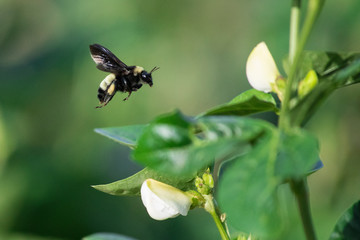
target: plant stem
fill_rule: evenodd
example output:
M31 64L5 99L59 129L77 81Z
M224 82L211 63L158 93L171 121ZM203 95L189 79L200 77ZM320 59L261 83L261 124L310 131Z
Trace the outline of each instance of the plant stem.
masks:
M296 71L297 71L303 50L310 34L314 24L322 8L323 4L325 0L309 0L307 13L306 16L299 40L294 42L294 38L292 41L291 49L295 49L295 53L291 62L290 69L283 100L281 110L279 122L279 127L283 130L287 131L291 126L290 120L288 115L290 110L290 101L293 94L297 87L295 80ZM291 15L292 13L291 20L292 18L296 19L297 18L296 14L298 14L300 10L301 0L293 0L292 8ZM293 33L299 30L293 29L290 30L291 35L298 35ZM296 27L296 23L292 23L291 28ZM295 37L290 36L291 39ZM295 42L296 46L293 45Z
M293 193L294 193L297 200L299 211L300 213L303 226L306 237L307 240L317 240L314 227L312 220L310 207L309 200L309 194L306 180L304 179L300 179L302 180L292 180L290 183Z
M292 0L290 23L289 55L290 69L282 104L279 121L279 130L288 132L295 123L290 121L290 101L297 89L296 75L304 48L316 20L321 10L325 0L309 0L307 12L300 36L298 36L299 31L300 13L301 0ZM305 179L299 180L292 179L290 183L293 192L296 198L301 217L304 230L307 240L316 240L316 235L312 220L309 202L307 184Z
M289 60L290 64L292 64L294 59L296 50L296 46L298 45L298 40L300 21L300 14L301 0L294 0L292 3L291 9L290 24L290 28L289 47Z
M220 234L222 240L230 240L230 238L227 233L216 211L215 206L213 201L213 197L210 193L210 195L203 195L206 201L205 206L205 210L210 213L211 217L212 216L215 223L217 227Z

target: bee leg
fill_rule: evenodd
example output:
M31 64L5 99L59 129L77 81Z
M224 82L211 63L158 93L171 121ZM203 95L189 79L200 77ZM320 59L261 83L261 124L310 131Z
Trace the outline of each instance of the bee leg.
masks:
M106 106L112 98L114 95L112 95L106 94L104 98L104 101L99 103L101 104L98 106L95 107L97 108L101 108Z
M110 101L107 101L103 103L98 106L94 107L96 108L100 108L105 107L108 103Z
M105 106L107 104L105 103L99 103L101 104L95 107L96 108L101 108Z
M127 97L122 100L124 101L128 100L132 92L133 91L129 91L129 93Z

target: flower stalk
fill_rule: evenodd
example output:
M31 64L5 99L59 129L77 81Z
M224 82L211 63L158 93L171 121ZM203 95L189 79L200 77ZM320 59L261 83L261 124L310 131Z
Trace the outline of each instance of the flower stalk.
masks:
M312 29L316 20L321 10L325 0L309 0L307 12L303 27L298 41L294 39L297 34L298 30L296 29L297 24L291 24L291 28L296 28L290 30L290 32L293 37L289 36L292 40L291 49L295 49L295 53L292 61L290 58L290 69L283 100L279 122L279 126L282 130L287 131L291 126L289 115L290 107L290 101L292 96L296 89L296 84L295 78L296 72L299 66L301 55L303 51ZM291 14L296 16L291 16L291 20L293 18L295 19L300 17L298 13L300 10L301 0L293 0L293 2Z
M292 3L290 21L290 29L289 48L289 60L290 64L292 64L295 56L296 51L296 47L298 44L298 40L300 21L300 14L301 0L294 0Z
M213 219L217 227L220 234L222 240L230 240L230 238L227 233L216 211L214 202L213 201L213 197L210 193L209 195L203 195L206 201L204 208L207 212L209 212Z

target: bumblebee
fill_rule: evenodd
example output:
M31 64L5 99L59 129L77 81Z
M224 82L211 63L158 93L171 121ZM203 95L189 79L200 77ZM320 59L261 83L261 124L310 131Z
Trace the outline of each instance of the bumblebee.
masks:
M104 47L99 44L90 44L90 50L91 56L95 63L97 68L102 71L111 73L100 83L97 96L100 101L100 105L95 108L100 108L106 106L113 97L117 91L123 92L127 92L128 96L122 100L128 100L132 92L136 91L141 88L143 84L147 84L151 87L153 83L151 74L155 71L159 69L159 67L155 67L149 72L145 71L143 67L137 66L128 66L117 58L111 51Z

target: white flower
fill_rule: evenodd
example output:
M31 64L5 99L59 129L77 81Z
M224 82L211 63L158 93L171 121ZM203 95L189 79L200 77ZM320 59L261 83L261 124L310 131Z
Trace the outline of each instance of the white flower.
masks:
M142 201L148 212L151 217L156 220L164 220L170 218L174 218L180 214L186 216L188 212L191 205L191 199L187 194L180 190L176 188L161 182L152 179L148 179L143 182L141 189L141 197Z
M268 92L272 91L272 85L274 85L276 80L281 76L278 70L274 60L265 42L261 42L253 49L249 56L247 60L246 67L246 74L249 82L252 87L260 91Z

